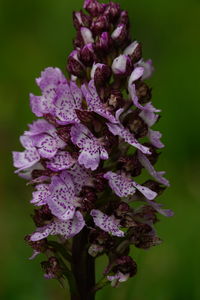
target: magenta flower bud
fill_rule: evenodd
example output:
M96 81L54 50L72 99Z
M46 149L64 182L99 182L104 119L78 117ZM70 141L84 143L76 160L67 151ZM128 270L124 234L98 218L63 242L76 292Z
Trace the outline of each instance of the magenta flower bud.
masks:
M77 30L81 27L90 27L91 21L91 17L85 14L81 11L77 12L73 12L73 21L74 25Z
M117 3L111 2L106 6L106 8L104 12L105 15L108 16L111 21L116 20L116 19L119 15L121 10L120 7L121 6Z
M142 48L141 43L139 43L136 41L135 41L129 45L129 46L125 48L124 53L125 55L129 55L131 58L133 63L135 63L139 61L142 57Z
M102 13L104 9L104 6L102 4L95 0L85 0L83 8L87 10L92 16L96 16Z
M82 38L84 42L84 44L93 43L94 41L91 30L89 28L85 27L81 27L80 31Z
M124 24L128 26L129 26L129 19L128 12L126 11L122 11L119 18L119 24L122 23L120 24Z
M91 72L91 78L94 79L95 83L96 86L100 86L105 85L105 83L107 80L108 82L112 74L111 69L108 65L97 63L98 64L94 64L92 69Z
M127 38L128 38L128 34L127 27L125 24L119 24L115 30L113 31L111 36L112 38L116 43L116 44L121 45L122 45Z
M112 70L115 75L130 75L132 68L131 70L132 65L130 57L126 55L121 55L114 59L114 60L112 64Z
M83 77L85 74L85 70L83 64L80 62L79 57L79 51L77 50L75 50L69 55L68 60L67 68L70 73L78 77Z
M111 38L108 32L103 32L99 38L99 40L96 44L96 47L95 47L100 56L101 56L102 52L104 52L108 53L110 50L111 52L113 40Z
M94 61L95 55L93 47L93 45L94 44L90 43L86 45L81 49L80 53L80 57L81 61L85 64L84 65L88 66L92 66L92 65Z
M92 31L93 31L95 35L99 35L100 33L109 29L109 25L108 18L104 15L102 15L98 17L93 21L92 26Z

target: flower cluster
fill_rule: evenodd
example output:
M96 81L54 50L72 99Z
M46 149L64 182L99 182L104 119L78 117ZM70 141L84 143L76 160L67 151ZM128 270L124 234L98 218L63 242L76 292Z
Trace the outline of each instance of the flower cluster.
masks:
M25 151L13 153L14 163L18 174L34 186L31 203L35 206L34 220L37 230L26 238L34 250L33 256L52 249L48 243L48 236L58 236L58 241L62 243L80 233L85 226L89 229L88 241L89 245L88 250L90 255L94 257L103 254L108 255L109 263L104 274L114 287L134 275L137 269L136 263L128 254L130 245L145 249L160 243L154 227L158 213L168 216L173 215L171 211L164 208L155 200L169 183L164 176L164 172L156 171L154 167L160 153L158 151L165 146L160 140L161 133L151 128L158 120L160 111L151 104L151 88L143 81L150 77L153 71L152 60L143 61L141 43L130 39L128 14L116 3L101 4L95 0L85 0L84 8L87 12L80 11L73 14L74 25L77 31L77 35L74 41L74 49L68 58L67 67L70 76L68 80L58 68L47 67L35 81L41 90L41 96L30 95L30 103L32 111L39 119L33 122L19 139ZM51 259L57 267L58 261L53 257L43 266L48 266L47 278L52 278L56 272L51 270ZM140 175L144 170L152 178L142 183Z

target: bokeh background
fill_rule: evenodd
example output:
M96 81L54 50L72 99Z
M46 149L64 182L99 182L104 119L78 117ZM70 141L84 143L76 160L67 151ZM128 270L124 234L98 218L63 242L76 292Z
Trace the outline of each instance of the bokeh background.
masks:
M158 127L163 133L163 140L166 145L157 168L167 170L167 176L171 182L171 188L166 191L161 200L175 211L175 217L168 219L162 218L157 227L160 236L164 239L164 243L148 251L133 251L133 255L139 266L138 275L117 289L106 288L98 294L97 300L107 299L114 300L200 300L200 258L200 241L199 237L200 225L200 158L199 154L200 146L199 130L200 110L199 90L200 86L199 74L200 32L200 0L145 0L141 1L120 0L121 5L129 12L132 23L132 36L143 43L144 57L153 59L156 70L150 83L153 88L153 100L155 105L164 111ZM34 118L29 108L29 92L38 92L34 80L46 66L57 66L64 70L67 56L72 49L72 39L74 35L71 16L73 10L79 10L83 0L60 0L56 1L42 0L0 0L0 133L1 137L0 158L0 200L0 300L55 300L69 299L67 291L61 289L57 282L44 280L39 264L43 257L39 257L30 263L28 259L32 250L22 241L25 234L32 232L34 227L30 216L32 209L29 203L31 192L24 181L13 174L11 155L12 150L20 151L19 136L26 128L26 124L31 122Z

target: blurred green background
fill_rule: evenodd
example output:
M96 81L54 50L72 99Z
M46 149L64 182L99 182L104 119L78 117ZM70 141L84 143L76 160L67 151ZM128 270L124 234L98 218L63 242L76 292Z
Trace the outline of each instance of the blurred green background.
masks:
M159 128L163 133L163 140L166 146L157 168L167 170L167 176L171 182L171 188L166 191L161 200L176 213L174 218L161 220L157 227L160 236L164 239L164 243L148 251L133 251L133 255L139 266L138 275L117 289L107 288L98 293L97 299L134 300L200 300L200 271L200 241L199 237L200 221L200 158L199 154L200 146L199 131L200 107L199 90L200 86L199 73L200 33L200 0L146 0L140 1L120 0L121 6L129 11L132 24L132 36L143 43L144 57L153 59L156 71L150 82L153 89L153 100L155 105L163 110ZM34 118L29 108L29 92L38 92L34 80L46 66L57 66L64 70L67 56L72 49L72 40L74 33L71 16L72 12L81 8L82 0L60 0L56 1L38 0L0 0L0 97L1 101L0 118L1 151L0 160L0 193L1 197L0 222L1 251L0 260L0 300L55 300L69 299L67 292L61 289L56 281L46 281L43 277L39 264L42 256L31 262L28 259L32 250L22 241L25 234L32 232L34 228L30 216L32 208L29 202L31 195L31 189L27 187L25 181L13 174L11 151L21 149L17 138L26 128L26 124L31 122Z

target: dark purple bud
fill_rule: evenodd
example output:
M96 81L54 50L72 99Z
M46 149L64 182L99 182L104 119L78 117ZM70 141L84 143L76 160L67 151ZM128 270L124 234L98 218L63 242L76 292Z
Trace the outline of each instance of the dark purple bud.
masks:
M99 192L103 192L107 184L107 180L104 177L104 173L99 173L95 175L94 176L94 181L95 189Z
M75 110L78 118L81 122L85 124L90 123L94 120L94 116L93 112L88 111L84 110L79 110L77 109Z
M87 15L86 15L81 11L77 12L73 12L73 21L74 25L77 30L81 28L79 27L90 27L91 23L91 17Z
M38 178L42 176L42 177L45 176L50 176L51 172L50 170L40 170L34 169L36 170L33 170L31 174L32 178L33 179L34 179Z
M148 126L144 121L138 114L138 111L136 110L128 114L125 118L123 122L124 125L129 128L130 132L132 132L135 136L136 138L140 138L145 137L148 133Z
M24 239L25 239L25 240L28 244L30 246L35 250L38 252L43 253L48 249L47 239L45 239L37 241L34 242L30 240L30 235L26 235Z
M128 36L128 32L127 27L125 24L119 24L116 29L112 32L111 36L113 40L114 40L117 45L121 45L123 44L126 39L127 41Z
M135 41L129 45L129 46L125 48L124 53L125 55L129 55L130 56L133 63L135 63L139 61L142 57L142 48L141 43L139 43L136 41Z
M141 223L142 224L139 224L133 228L131 230L132 235L130 240L137 248L148 249L153 246L159 245L161 242L161 241L157 236L155 230L154 231L150 225Z
M108 274L108 273L112 272L115 274L117 274L119 272L125 275L130 275L127 277L133 277L137 272L137 265L135 261L129 256L121 256L121 257L116 259L115 261L110 263L110 264L106 269L104 273L104 274Z
M132 69L132 65L130 57L127 55L121 55L117 57L116 57L113 62L112 65L112 70L115 75L122 76L127 76L131 74Z
M92 32L89 28L85 27L81 27L80 31L83 41L85 45L91 43L95 42L94 41L92 34Z
M142 219L146 221L150 222L154 224L158 221L157 215L157 211L151 206L147 205L143 205L145 206L140 207L135 214L135 218L140 220Z
M95 202L97 198L97 196L94 188L86 186L84 186L81 191L80 195L82 198L82 208L83 210L88 212L95 207Z
M71 125L66 125L66 126L58 128L57 131L58 136L64 141L67 143L69 143L71 141L71 137L70 133L71 129Z
M119 158L119 164L120 168L126 172L131 174L131 176L135 177L140 175L142 170L142 166L137 157L137 155L132 155L134 156L124 156Z
M100 16L93 21L92 26L91 28L95 35L99 35L100 34L104 31L108 30L109 28L109 23L108 18L104 15L102 15Z
M91 78L94 79L95 83L95 84L97 87L105 85L105 82L108 82L112 74L111 69L108 65L97 63L98 64L94 64L92 69L91 72Z
M63 272L58 260L56 257L51 257L47 260L49 261L45 261L41 262L42 269L43 269L45 273L44 276L47 279L54 279L54 278L58 279L63 276L62 275Z
M75 50L69 55L68 60L67 68L70 73L78 77L84 77L85 73L85 70L84 66L79 59L79 51L77 50Z
M142 81L138 81L135 83L136 87L136 92L138 99L141 104L144 104L150 101L152 97L152 89L148 87L148 85Z
M32 217L37 227L41 227L49 223L49 221L51 221L53 217L49 208L48 205L45 205L40 208L41 209L34 210L34 215Z
M86 45L81 49L80 53L80 57L81 61L85 64L84 65L88 66L92 66L94 62L95 56L93 45L94 44L90 43Z
M85 0L84 5L83 7L93 16L97 16L103 12L104 8L104 6L97 1L95 0Z
M111 2L106 6L106 8L104 12L105 15L109 17L110 21L115 21L119 15L121 10L120 7L121 6L117 3Z
M159 183L153 180L147 180L143 185L156 192L158 195L162 194L162 192L167 188L165 187L164 187Z
M112 40L108 32L103 32L100 37L99 40L99 42L97 42L97 46L98 50L105 52L107 52L111 50L112 46Z
M122 23L120 24L124 24L128 26L129 26L129 19L128 12L126 11L122 11L119 18L119 24Z

